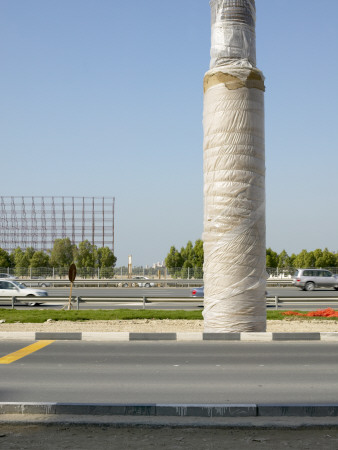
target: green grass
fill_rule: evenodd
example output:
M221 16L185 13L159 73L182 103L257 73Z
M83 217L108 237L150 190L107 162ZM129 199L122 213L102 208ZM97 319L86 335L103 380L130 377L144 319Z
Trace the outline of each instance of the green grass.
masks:
M48 319L52 319L56 321L62 320L75 321L102 320L122 320L145 319L150 319L197 320L202 320L202 313L199 311L174 311L152 310L131 310L127 309L113 310L85 310L81 311L73 310L68 311L61 310L57 311L53 310L31 310L27 311L19 310L0 309L0 320L3 319L8 323L20 322L23 323L43 323Z
M179 320L203 320L202 311L189 311L141 310L132 310L128 309L110 310L85 310L81 311L73 310L68 311L60 310L28 310L26 311L22 310L0 309L0 320L3 319L8 323L13 323L17 322L26 323L42 323L49 319L57 321L63 320L74 321L103 320L122 320L145 319L155 319L162 320L166 319ZM315 319L326 320L338 320L338 318L301 317L293 316L284 316L281 311L267 311L267 320L311 320Z

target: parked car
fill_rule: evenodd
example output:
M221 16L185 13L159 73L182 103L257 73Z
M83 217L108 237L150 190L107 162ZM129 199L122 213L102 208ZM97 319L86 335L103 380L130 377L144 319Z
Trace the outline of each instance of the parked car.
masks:
M12 275L10 275L6 273L0 273L0 279L14 279L18 278Z
M200 287L197 287L193 289L191 293L192 297L204 297L204 286Z
M11 280L7 279L8 280L0 280L0 296L17 297L25 297L30 300L23 302L32 306L39 305L40 303L32 299L38 297L44 297L48 296L48 292L44 290L40 290L28 287L22 283L15 280Z
M303 290L310 291L314 290L317 287L334 288L332 289L338 290L338 275L333 275L330 271L322 269L297 269L295 272L292 283L295 286Z
M147 287L147 288L156 286L155 285L155 283L146 280L150 280L150 279L144 276L136 276L132 278L129 283L126 282L121 286L126 287L128 287L129 284L133 287Z

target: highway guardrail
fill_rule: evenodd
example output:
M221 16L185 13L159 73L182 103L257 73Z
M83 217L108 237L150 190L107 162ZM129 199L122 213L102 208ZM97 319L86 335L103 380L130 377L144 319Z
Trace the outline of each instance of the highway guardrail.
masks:
M176 303L192 303L203 304L204 299L197 297L176 296L174 297L163 297L147 295L145 296L131 296L127 297L115 296L72 296L72 306L79 311L81 303L100 303L104 302L111 303L140 303L142 309L146 309L146 303L163 303L167 302ZM338 297L314 297L278 296L266 296L266 302L267 306L274 306L277 311L279 307L289 305L293 307L315 302L328 304L333 307L338 307ZM25 297L9 296L0 297L0 303L10 303L13 309L20 304L25 303L25 304L34 303L39 304L52 303L64 303L66 306L69 302L69 296Z
M98 287L102 286L111 287L145 287L143 285L150 283L158 287L178 286L193 287L203 286L203 279L153 279L137 280L124 278L126 279L79 279L74 281L73 285L74 287L85 286L89 286ZM70 283L68 279L18 279L16 280L31 287L47 287L70 286ZM292 285L292 279L267 279L267 286L287 287Z

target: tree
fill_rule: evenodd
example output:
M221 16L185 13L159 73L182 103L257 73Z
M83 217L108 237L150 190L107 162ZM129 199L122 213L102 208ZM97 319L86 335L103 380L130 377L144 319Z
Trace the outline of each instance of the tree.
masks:
M285 250L284 250L279 254L278 259L278 268L282 269L286 269L292 266L291 261L291 259Z
M183 246L181 249L180 253L183 260L183 266L185 262L189 262L189 266L186 265L186 267L192 267L194 258L194 254L192 242L190 241L189 240L185 248Z
M87 240L84 241L79 243L78 250L76 254L76 262L78 267L81 268L92 268L97 267L97 250L96 246L92 244Z
M50 264L54 267L68 267L74 260L75 253L76 249L76 246L72 244L69 238L64 238L62 239L56 239L54 242L53 248L51 252L50 260Z
M174 247L176 246L172 246L170 249L169 253L165 259L165 264L167 268L172 269L177 268L181 268L183 264L183 259L180 252Z
M13 252L13 257L14 263L16 268L28 268L30 265L31 260L35 252L35 251L32 247L28 247L25 251L25 252L19 247L17 247Z
M114 267L117 259L111 250L107 247L102 247L98 249L97 250L97 264L100 269L100 276L103 277L112 277L114 274L113 266Z
M296 254L294 253L292 253L290 257L290 263L291 267L296 267L295 261L296 259Z
M322 257L323 253L324 252L320 249L317 249L313 251L313 253L315 257L315 259L317 259L321 257Z
M314 267L316 259L313 251L309 251L311 252L307 252L307 254L305 254L304 261L305 267Z
M114 267L117 259L112 251L107 247L102 247L98 249L97 250L97 261L98 267L103 268L105 268Z
M30 267L35 268L45 267L49 267L49 255L42 251L36 251L32 257L30 261Z
M295 267L301 268L308 267L306 264L308 259L307 256L308 253L307 250L303 249L295 258L294 263Z
M174 247L176 246L172 246L170 249L169 253L165 259L165 264L168 269L172 277L177 277L180 275L179 271L183 264L183 259L180 252ZM178 271L175 269L179 269Z
M198 267L202 268L204 263L204 256L203 241L200 239L199 239L195 241L194 249L194 267Z
M191 241L188 241L187 245L181 248L181 251L178 251L175 246L170 247L170 251L165 259L165 266L169 269L172 276L180 276L184 278L188 276L192 276L196 278L202 278L203 276L204 251L203 246L203 241L199 239L195 241L194 247Z
M12 267L12 262L10 256L7 251L1 248L0 249L0 267L3 268L7 268Z
M273 268L277 268L278 264L278 254L275 252L270 248L269 247L266 251L266 267Z
M317 257L315 263L315 267L319 268L322 267L332 267L334 266L336 262L336 258L334 254L330 252L329 252L327 248L325 248L321 255ZM318 250L314 251L317 252L317 251Z
M27 270L30 266L31 260L35 252L35 251L32 247L28 247L24 252L20 247L18 247L12 252L11 257L15 266L15 274L19 276L22 276L27 275Z

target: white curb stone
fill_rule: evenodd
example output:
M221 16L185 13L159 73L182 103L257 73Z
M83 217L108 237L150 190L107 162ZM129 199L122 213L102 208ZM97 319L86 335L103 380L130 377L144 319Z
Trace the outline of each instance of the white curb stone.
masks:
M272 341L272 332L241 332L240 336L240 340L243 341Z
M320 335L320 339L323 341L338 341L338 333L336 332L321 332Z
M129 341L129 332L82 332L82 340L85 341Z
M30 340L35 341L36 337L36 333L34 332L12 332L8 331L10 332L0 332L0 340Z
M176 335L177 337L177 341L202 341L203 339L203 333L201 332L177 332Z

